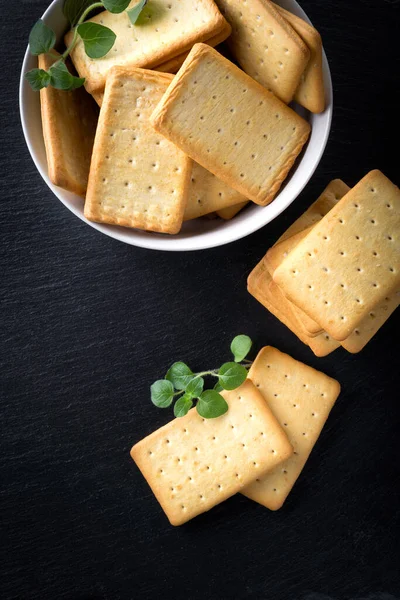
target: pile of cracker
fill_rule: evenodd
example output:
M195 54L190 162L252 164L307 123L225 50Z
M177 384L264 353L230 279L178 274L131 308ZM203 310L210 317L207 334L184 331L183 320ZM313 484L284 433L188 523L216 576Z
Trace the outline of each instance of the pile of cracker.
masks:
M85 78L85 88L67 92L46 88L41 90L42 119L50 179L54 183L85 198L84 214L89 220L156 232L177 234L185 221L209 214L229 220L251 201L263 207L273 200L310 135L310 124L287 105L293 100L312 112L323 112L325 103L322 69L322 47L320 35L311 25L268 0L156 0L149 0L135 25L130 24L125 13L115 14L104 11L88 20L107 26L117 34L115 45L104 58L91 59L80 40L70 55L78 75ZM55 60L54 54L39 57L39 68L48 69ZM217 50L212 47L224 41L226 45ZM99 113L93 98L102 107ZM67 45L71 37L70 31L66 36Z
M398 306L400 302L400 190L379 170L369 172L352 190L341 180L332 180L315 203L278 239L252 271L248 279L248 291L285 325L318 356L325 356L341 346L351 353L357 353L369 342Z
M247 380L237 390L221 392L230 407L225 414L215 419L203 419L193 407L185 417L175 419L136 444L131 451L131 455L147 481L172 525L180 525L220 503L238 492L272 510L277 510L282 506L301 472L319 436L340 391L339 382L268 345L262 349L251 366Z

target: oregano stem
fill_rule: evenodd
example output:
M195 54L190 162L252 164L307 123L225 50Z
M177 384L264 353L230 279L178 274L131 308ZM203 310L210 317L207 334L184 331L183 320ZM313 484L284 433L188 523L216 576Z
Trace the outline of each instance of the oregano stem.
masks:
M208 375L210 375L214 377L219 377L218 370L214 369L213 370L209 370L197 373L194 373L195 377L200 377ZM253 361L249 361L245 359L240 363L236 363L242 365L245 369L249 369L253 363ZM243 364L243 362L245 362L248 364Z

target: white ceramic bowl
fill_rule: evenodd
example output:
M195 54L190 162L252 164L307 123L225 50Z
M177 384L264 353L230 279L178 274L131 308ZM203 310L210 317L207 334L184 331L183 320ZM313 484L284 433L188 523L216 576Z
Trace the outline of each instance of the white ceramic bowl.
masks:
M313 174L323 154L330 131L332 115L332 84L328 62L325 53L323 59L323 65L327 107L323 114L312 114L295 105L295 110L311 123L312 131L309 141L281 190L272 203L264 207L253 204L248 206L231 221L198 219L184 223L180 234L172 236L145 232L138 230L90 222L83 216L83 199L54 185L48 179L46 157L41 127L40 104L39 93L32 91L24 76L26 72L37 66L37 59L29 53L28 47L23 62L20 84L20 110L22 125L26 141L34 163L48 186L65 206L90 226L113 238L132 245L152 249L174 251L198 250L223 245L247 236L270 222L293 202L305 186ZM67 27L67 23L62 13L63 0L54 0L41 18L53 29L60 40ZM286 9L309 21L307 16L295 0L275 0Z

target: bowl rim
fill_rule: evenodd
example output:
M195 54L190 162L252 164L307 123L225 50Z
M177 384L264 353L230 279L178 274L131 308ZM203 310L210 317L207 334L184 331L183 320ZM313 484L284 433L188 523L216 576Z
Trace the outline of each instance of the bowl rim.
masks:
M85 218L83 211L76 206L65 196L69 192L53 184L48 177L47 171L41 163L33 146L26 111L24 93L28 84L25 78L25 74L28 69L28 61L32 59L27 45L22 64L19 85L19 108L21 123L25 140L32 159L41 176L56 197L76 216L96 230L114 239L130 245L146 249L177 252L205 250L229 244L244 238L270 223L295 201L310 180L316 170L323 155L330 135L333 111L333 89L331 73L325 50L323 48L323 72L326 101L326 107L324 112L323 135L320 141L318 150L312 159L307 173L296 188L289 193L284 200L279 202L279 198L284 189L279 191L277 195L269 205L256 207L260 209L243 223L235 222L233 227L229 227L232 221L221 223L226 226L220 230L221 236L215 235L208 241L207 231L181 237L154 233L144 232L138 230L93 222ZM41 16L44 21L63 0L53 0ZM289 0L306 21L312 24L305 12L296 0ZM293 176L301 166L301 162L292 173ZM281 5L283 0L275 0ZM307 146L302 159L307 154ZM217 233L218 229L210 232ZM264 216L260 210L264 210Z

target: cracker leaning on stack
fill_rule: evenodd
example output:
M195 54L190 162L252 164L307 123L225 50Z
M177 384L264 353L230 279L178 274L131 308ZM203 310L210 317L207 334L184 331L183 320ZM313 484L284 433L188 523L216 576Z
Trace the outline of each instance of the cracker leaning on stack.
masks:
M131 455L149 484L171 523L177 526L208 510L238 492L272 510L280 508L290 492L315 444L340 391L339 383L322 373L301 363L271 347L265 347L259 353L250 370L247 380L237 390L221 392L230 407L227 413L215 419L203 419L194 408L184 417L175 419L136 444L131 451Z
M398 237L400 229L400 190L379 171L370 171L352 190L340 180L332 181L320 197L289 229L267 253L248 278L248 291L290 329L319 356L325 356L340 346L353 353L359 352L372 338L400 303L400 247Z
M96 113L84 91L61 92L48 88L41 90L43 127L51 181L86 197L85 216L94 221L171 234L178 233L184 221L210 215L230 220L250 202L265 205L273 200L308 138L310 125L286 104L293 99L315 113L324 109L324 91L322 77L322 47L319 35L313 27L267 0L248 0L244 4L236 0L158 0L149 0L133 26L124 13L114 14L104 11L87 21L109 27L116 35L114 47L102 58L92 59L86 53L81 39L71 51L71 58L79 75L85 78L85 87L101 107L94 148L93 141ZM229 37L229 49L243 70L211 48ZM83 141L81 122L88 130ZM56 107L62 95L63 111ZM70 31L65 38L68 45L72 35Z

